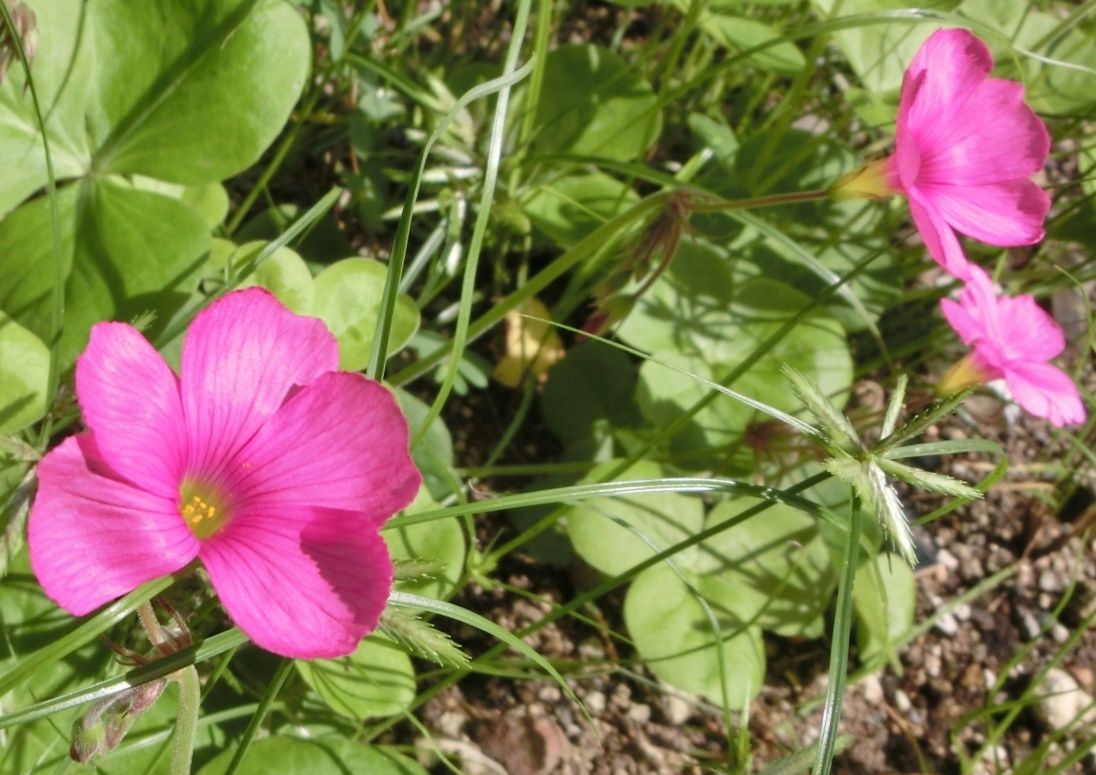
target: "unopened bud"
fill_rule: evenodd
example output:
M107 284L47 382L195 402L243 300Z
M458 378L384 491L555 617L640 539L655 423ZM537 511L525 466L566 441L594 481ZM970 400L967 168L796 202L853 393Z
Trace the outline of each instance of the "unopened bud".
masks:
M166 685L166 679L160 679L140 685L111 698L96 702L83 717L77 719L73 724L70 756L75 761L85 763L116 748L123 740L138 717L153 705L162 693Z

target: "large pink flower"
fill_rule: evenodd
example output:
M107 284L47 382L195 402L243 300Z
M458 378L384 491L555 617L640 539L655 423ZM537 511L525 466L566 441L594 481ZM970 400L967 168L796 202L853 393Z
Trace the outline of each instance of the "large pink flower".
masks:
M76 392L89 432L67 439L44 458L38 466L39 489L29 520L30 563L47 594L69 612L80 616L152 579L176 571L198 556L231 619L260 647L293 658L333 657L351 652L363 635L375 628L390 591L393 568L378 527L415 497L421 479L408 453L408 425L387 389L358 374L338 371L337 342L321 321L292 314L267 292L254 288L226 295L197 316L184 341L180 379L136 329L121 323L98 323L76 367Z
M905 73L898 110L895 151L887 164L891 186L907 196L913 219L932 257L957 278L967 280L969 265L956 236L957 231L994 246L1030 245L1044 238L1043 224L1050 205L1049 196L1028 178L1043 168L1051 143L1045 125L1024 102L1024 89L1020 83L987 77L993 66L991 54L983 42L964 29L941 29L929 36Z
M973 264L969 268L969 279L957 302L946 299L941 301L942 311L952 327L973 352L943 380L952 388L1002 378L1016 402L1033 415L1046 418L1057 427L1085 422L1086 414L1077 389L1070 377L1048 362L1064 350L1065 342L1061 327L1028 295L1010 297L996 294L992 280L985 271Z

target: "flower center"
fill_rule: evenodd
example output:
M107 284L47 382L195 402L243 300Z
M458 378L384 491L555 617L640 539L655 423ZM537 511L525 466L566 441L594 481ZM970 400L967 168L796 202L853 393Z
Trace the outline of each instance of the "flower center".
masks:
M187 526L198 539L206 539L218 533L227 522L228 512L221 494L212 488L185 479L180 489L179 511Z

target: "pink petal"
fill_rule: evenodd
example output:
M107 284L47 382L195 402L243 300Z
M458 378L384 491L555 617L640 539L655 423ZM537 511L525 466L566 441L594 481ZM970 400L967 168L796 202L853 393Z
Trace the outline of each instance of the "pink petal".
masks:
M1077 389L1070 377L1053 365L1046 363L1019 363L1010 365L1005 376L1006 383L1015 400L1030 414L1047 419L1057 427L1080 424L1086 420L1086 412Z
M316 506L362 512L379 525L412 501L418 490L422 479L408 452L408 426L396 400L383 386L358 374L332 371L299 391L263 426L226 471L236 501L245 509L255 507Z
M28 540L31 565L46 594L73 615L83 615L148 581L181 569L197 555L198 543L179 515L176 499L143 491L115 477L105 463L91 434L67 438L38 464L38 491L29 517Z
M916 182L920 167L920 154L917 148L917 138L910 126L910 113L917 96L924 84L926 73L922 71L914 77L908 69L904 77L896 119L895 152L892 158L892 178L896 181L903 192L907 192Z
M320 375L338 368L338 350L335 338L320 320L293 314L264 289L251 288L226 295L198 315L189 329L182 353L182 395L193 469L200 473L213 471L238 451L269 417L282 405L292 388L310 383Z
M1047 361L1059 355L1065 348L1065 337L1061 328L1051 315L1041 308L1031 295L1022 295L1014 298L1003 297L998 301L999 326L998 330L999 346L1009 360L1022 361Z
M918 183L918 190L923 202L928 202L956 230L988 244L1005 247L1032 244L1041 240L1044 235L1043 225L1050 206L1050 199L1044 191L1030 180L1014 180L999 183L976 186L928 185Z
M949 299L942 299L940 303L942 312L950 325L964 343L969 346L983 334L983 327L978 321L974 319L962 305Z
M375 528L356 514L335 510L289 505L237 515L223 533L203 543L200 556L228 615L258 646L290 658L332 658L352 653L360 639L375 628L391 588L393 568L385 543Z
M177 379L165 361L134 327L120 323L99 323L92 328L87 348L76 362L76 392L85 422L94 434L99 451L114 472L147 490L168 498L175 498L186 457L187 444Z
M950 225L935 208L932 203L922 199L918 190L914 189L908 192L908 200L913 220L930 254L944 269L957 278L965 280L969 274L969 263Z
M920 148L922 159L918 180L920 184L982 185L1029 177L1043 168L1050 148L1050 138L1044 123L1023 101L1024 93L1022 84L998 79L989 79L976 88L963 104L954 106L927 129Z
M986 44L965 29L942 29L933 33L920 48L906 72L903 84L900 111L909 130L916 133L947 116L983 82L993 66L992 57ZM913 89L914 84L922 78L919 88Z

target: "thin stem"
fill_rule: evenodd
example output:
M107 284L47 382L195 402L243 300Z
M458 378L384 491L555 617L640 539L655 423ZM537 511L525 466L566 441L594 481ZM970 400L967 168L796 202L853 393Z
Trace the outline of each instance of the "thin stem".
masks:
M694 201L689 204L688 209L692 212L715 212L731 210L750 209L826 199L831 196L831 191L824 189L769 195L751 198L731 200L710 200Z
M171 750L170 775L188 775L191 771L192 754L197 730L201 694L199 678L196 668L192 665L173 673L168 679L178 684L179 688L178 710Z
M831 771L847 677L849 640L850 636L853 604L853 590L859 554L860 499L855 490L852 490L850 525L843 560L843 570L838 591L838 597L833 629L829 668L829 682L819 738L816 758L812 772L816 775L828 775Z
M54 279L50 293L49 343L50 355L47 387L47 407L53 402L60 377L60 345L64 313L64 289L66 277L64 269L57 181L47 129L23 39L18 30L11 12L6 3L0 3L0 16L5 30L25 74L25 87L30 95L36 123L41 136L46 172L46 189L49 206L51 230L51 254ZM50 437L51 418L47 413L39 439L39 448L44 449Z
M238 769L251 744L255 734L284 685L294 664L293 659L283 659L265 691L256 710L249 723L228 767L225 771L225 775L233 775Z
M157 618L150 602L145 602L138 607L136 612L140 622L151 644L162 653L168 653L172 650L170 641Z
M596 254L620 232L629 226L646 218L648 213L664 206L672 195L672 191L660 191L647 197L634 205L628 210L600 226L511 293L474 321L469 324L465 344L475 340L504 319L507 312L516 308L581 262ZM454 348L454 341L450 340L423 358L393 375L386 381L390 384L400 386L425 373L451 355Z
M472 304L476 289L476 278L479 260L489 221L493 213L492 207L500 165L512 84L507 84L498 93L491 130L478 211L465 263L456 324L452 340L453 357L449 361L444 379L433 402L411 442L412 449L421 441L447 401L460 368L460 360L468 343ZM519 2L510 42L502 72L507 75L515 73L530 12L531 0ZM370 363L379 380L383 373L383 358ZM374 356L378 352L374 346Z

